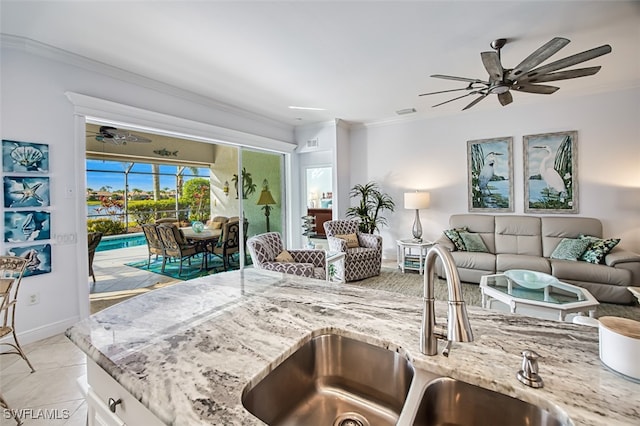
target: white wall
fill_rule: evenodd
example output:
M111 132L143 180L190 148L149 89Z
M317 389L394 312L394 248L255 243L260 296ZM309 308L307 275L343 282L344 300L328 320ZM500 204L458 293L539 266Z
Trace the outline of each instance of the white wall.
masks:
M17 326L23 344L61 332L88 312L88 289L86 241L86 222L84 202L85 187L84 176L84 133L77 134L79 126L72 104L64 93L70 91L184 119L284 142L293 148L293 128L251 115L241 116L229 110L220 109L196 95L182 92L175 88L163 87L158 83L115 70L107 70L110 76L97 71L101 68L74 57L63 55L63 61L58 60L60 53L27 43L27 48L16 40L3 38L1 55L2 71L1 75L0 128L2 139L50 144L51 217L52 241L52 273L27 278L23 281L17 312ZM55 235L76 237L74 243L55 245ZM28 294L40 293L40 303L30 306L26 304ZM67 186L76 190L73 198L64 198ZM6 244L0 242L0 252L5 253ZM36 50L37 54L27 53Z
M450 214L467 212L467 174L466 141L505 136L514 136L514 170L515 214L524 214L523 163L523 135L572 130L578 130L579 216L594 217L603 220L604 236L622 238L621 246L640 253L640 88L561 100L549 97L547 102L536 105L518 105L517 99L507 107L486 111L470 110L436 118L366 126L353 129L351 135L351 185L376 179L397 203L396 211L387 215L390 226L382 230L385 258L396 258L395 239L410 237L414 211L403 210L403 193L408 190L429 190L431 194L431 208L420 212L424 239L436 239L447 225ZM493 98L484 102L498 102Z

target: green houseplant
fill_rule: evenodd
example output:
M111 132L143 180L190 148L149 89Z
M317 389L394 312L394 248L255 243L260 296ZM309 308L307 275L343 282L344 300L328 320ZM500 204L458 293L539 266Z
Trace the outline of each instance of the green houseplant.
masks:
M394 201L388 194L381 192L376 182L370 182L364 185L358 184L351 189L350 194L350 198L359 198L359 202L357 206L348 208L346 214L347 218L356 218L360 219L359 228L361 232L372 234L383 226L387 225L387 219L381 215L385 210L394 211L395 207Z

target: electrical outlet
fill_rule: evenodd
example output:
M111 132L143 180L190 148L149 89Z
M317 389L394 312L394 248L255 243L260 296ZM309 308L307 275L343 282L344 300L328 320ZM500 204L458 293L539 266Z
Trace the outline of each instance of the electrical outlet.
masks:
M40 297L39 293L33 293L29 295L28 305L35 305L39 303Z

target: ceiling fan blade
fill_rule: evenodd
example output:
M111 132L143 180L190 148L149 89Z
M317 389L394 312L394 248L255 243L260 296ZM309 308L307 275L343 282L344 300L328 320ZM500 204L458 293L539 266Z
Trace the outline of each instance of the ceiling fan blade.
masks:
M149 139L136 134L128 133L124 138L127 142L146 143L150 143L153 142Z
M487 92L488 93L484 93L469 104L464 108L463 107L463 111L468 109L474 106L481 101L487 97L489 93Z
M612 50L610 45L605 45L582 52L557 61L551 63L528 72L525 77L529 79L542 74L547 74L554 71L574 65L587 61L606 54L610 53Z
M490 81L502 81L503 77L503 68L500 62L500 59L497 52L493 51L494 52L481 52L482 61L490 77Z
M601 66L595 66L597 67L592 67L577 69L562 71L554 73L545 74L528 77L526 76L518 80L518 82L527 83L533 83L555 81L575 78L593 75L597 73L601 68Z
M473 79L462 77L451 76L445 75L436 74L429 77L452 80L468 82L473 83L479 83L487 85L489 85L489 83L478 79Z
M504 106L508 105L508 104L512 103L513 99L512 94L508 91L503 93L498 94L498 99L501 105Z
M456 89L452 89L440 91L425 93L417 95L420 96L433 95L435 94L446 93L450 92L466 90L470 90L474 89L473 87L469 86L468 87Z
M571 42L567 38L555 37L532 53L508 73L509 79L514 80L519 76L531 70L556 53Z
M510 89L513 90L530 93L543 94L551 94L560 89L554 86L544 85L522 84L517 84Z
M451 99L437 104L432 106L433 107L437 107L444 104L469 96L475 94L480 93L482 92L474 91L464 95L456 97Z

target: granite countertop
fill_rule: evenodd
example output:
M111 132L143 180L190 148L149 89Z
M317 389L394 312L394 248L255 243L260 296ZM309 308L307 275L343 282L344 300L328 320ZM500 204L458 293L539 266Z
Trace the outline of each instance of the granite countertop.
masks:
M262 377L310 338L325 331L335 332L403 352L416 367L504 393L541 406L556 414L566 414L577 425L638 425L640 385L623 378L602 365L598 355L598 332L595 328L496 312L476 307L467 307L475 341L470 343L454 343L449 357L421 355L419 348L419 334L422 311L420 298L260 270L246 269L196 279L153 291L108 308L74 325L66 333L71 340L163 422L174 425L240 425L263 424L242 407L241 396L245 385ZM515 376L521 365L521 352L530 348L541 355L539 371L545 382L544 389L531 389L518 382ZM446 302L436 301L436 321L442 324L446 318Z

